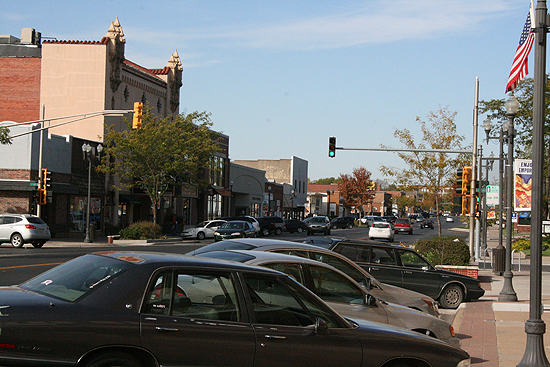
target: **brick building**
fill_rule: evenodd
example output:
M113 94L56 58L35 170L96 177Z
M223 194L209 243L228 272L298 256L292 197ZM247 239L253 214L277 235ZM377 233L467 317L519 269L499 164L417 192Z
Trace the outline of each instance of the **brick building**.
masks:
M158 118L178 115L183 68L177 51L170 55L165 66L158 68L145 68L125 58L126 39L118 18L111 24L105 36L96 41L60 40L42 40L40 33L30 28L23 29L21 39L11 36L0 36L0 123L4 126L17 123L56 118L109 110L132 110L135 102L144 102ZM52 172L53 202L42 207L43 214L52 228L76 230L75 222L82 216L82 184L87 182L87 176L77 175L56 164L57 154L48 150L60 147L46 143L53 138L70 137L79 142L90 142L94 147L102 141L107 124L119 131L127 128L123 118L100 114L94 117L54 127L55 122L46 120L43 125L49 128L44 136L43 157L39 163L40 133L34 133L14 139L14 145L2 147L7 149L24 146L26 162L20 162L15 171L4 163L0 163L0 211L34 212L32 183L37 181L39 167L47 168ZM161 219L174 213L186 223L192 223L210 216L212 211L220 214L227 199L226 190L229 180L228 137L220 134L218 140L222 146L222 151L216 158L221 174L210 179L205 171L205 178L211 181L212 190L175 189L167 194L161 205ZM114 226L126 225L138 220L150 219L151 205L144 192L115 190L115 177L103 177L103 184L92 185L92 206L100 213L99 228L105 223ZM74 143L69 152L74 168L84 164L84 173L87 173L79 143ZM13 206L13 197L18 197L22 202Z

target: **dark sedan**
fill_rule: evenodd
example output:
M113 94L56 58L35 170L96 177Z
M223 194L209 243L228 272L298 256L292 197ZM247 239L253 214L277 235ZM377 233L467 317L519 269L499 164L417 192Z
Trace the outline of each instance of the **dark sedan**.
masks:
M430 337L413 332L376 323L346 320L339 315L312 293L281 272L230 262L179 255L136 252L102 252L83 256L56 267L19 286L0 287L0 365L105 367L204 366L381 366L386 365L460 367L470 365L469 355L462 350Z
M257 237L258 231L250 222L244 221L228 221L219 227L214 233L214 237L215 241L219 241L227 239L236 238Z
M481 288L479 280L468 276L445 270L436 268L414 250L406 247L394 245L376 244L358 241L350 241L337 243L332 249L354 261L382 282L412 290L429 296L438 300L443 308L455 309L463 302L477 299L484 295L485 291Z
M304 222L297 219L284 219L286 231L290 233L296 233L294 232L301 233L307 230L307 226Z

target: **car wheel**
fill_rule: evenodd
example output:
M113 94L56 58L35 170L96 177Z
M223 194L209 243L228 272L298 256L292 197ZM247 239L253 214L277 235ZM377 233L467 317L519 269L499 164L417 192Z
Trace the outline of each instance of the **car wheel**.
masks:
M303 231L304 230L300 227L298 227L297 230L298 233L302 233Z
M33 243L33 246L36 248L40 248L46 243L44 242L39 242L37 243Z
M353 228L353 224L351 223L350 222L347 226L348 229L352 229Z
M16 233L11 236L11 243L13 247L20 248L24 245L24 241L22 237L19 233Z
M205 239L205 233L203 232L198 232L197 234L197 238L198 240L202 240Z
M269 229L267 228L263 228L261 231L261 235L264 236L268 236L269 234Z
M277 235L281 235L282 233L282 229L280 228L276 228L275 230L275 234Z
M456 309L462 302L464 297L464 293L461 287L455 284L451 284L451 285L446 286L442 293L439 300L442 307L448 309Z
M132 356L128 354L119 352L113 352L111 353L103 354L93 359L87 364L84 366L89 367L143 367L139 360Z

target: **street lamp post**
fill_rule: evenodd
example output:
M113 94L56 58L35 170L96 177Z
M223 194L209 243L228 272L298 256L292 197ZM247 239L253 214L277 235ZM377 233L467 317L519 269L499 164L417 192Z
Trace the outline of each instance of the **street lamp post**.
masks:
M83 156L84 160L88 160L88 185L87 189L86 220L86 236L84 240L85 243L89 243L93 242L90 235L90 218L91 206L90 208L91 200L91 179L92 157L93 155L91 154L92 148L87 142L82 145ZM97 146L98 156L101 152L102 148L101 144Z
M513 288L512 282L513 274L511 270L511 259L513 227L512 220L512 212L514 192L514 175L513 166L514 160L513 156L514 142L514 119L519 108L519 102L512 94L505 103L508 120L503 129L507 137L508 147L506 166L506 241L504 284L502 289L498 297L498 301L503 302L514 302L518 300L517 295Z
M268 186L268 216L270 215L271 209L271 188L272 190L271 186Z
M327 189L326 191L328 196L327 209L327 217L331 216L330 215L330 198L331 194L330 189Z

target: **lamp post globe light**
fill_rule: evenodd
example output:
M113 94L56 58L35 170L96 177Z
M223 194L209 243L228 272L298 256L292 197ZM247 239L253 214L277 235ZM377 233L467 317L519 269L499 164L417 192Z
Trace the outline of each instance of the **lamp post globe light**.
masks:
M503 287L498 297L498 301L503 302L514 302L518 300L517 295L513 288L512 282L513 274L511 270L511 259L513 227L512 220L512 212L514 192L514 175L513 166L514 160L513 156L514 144L514 120L519 108L519 103L513 94L505 101L506 113L508 117L508 121L504 124L503 131L507 138L508 147L508 151L506 163L506 243L505 261L504 282Z

